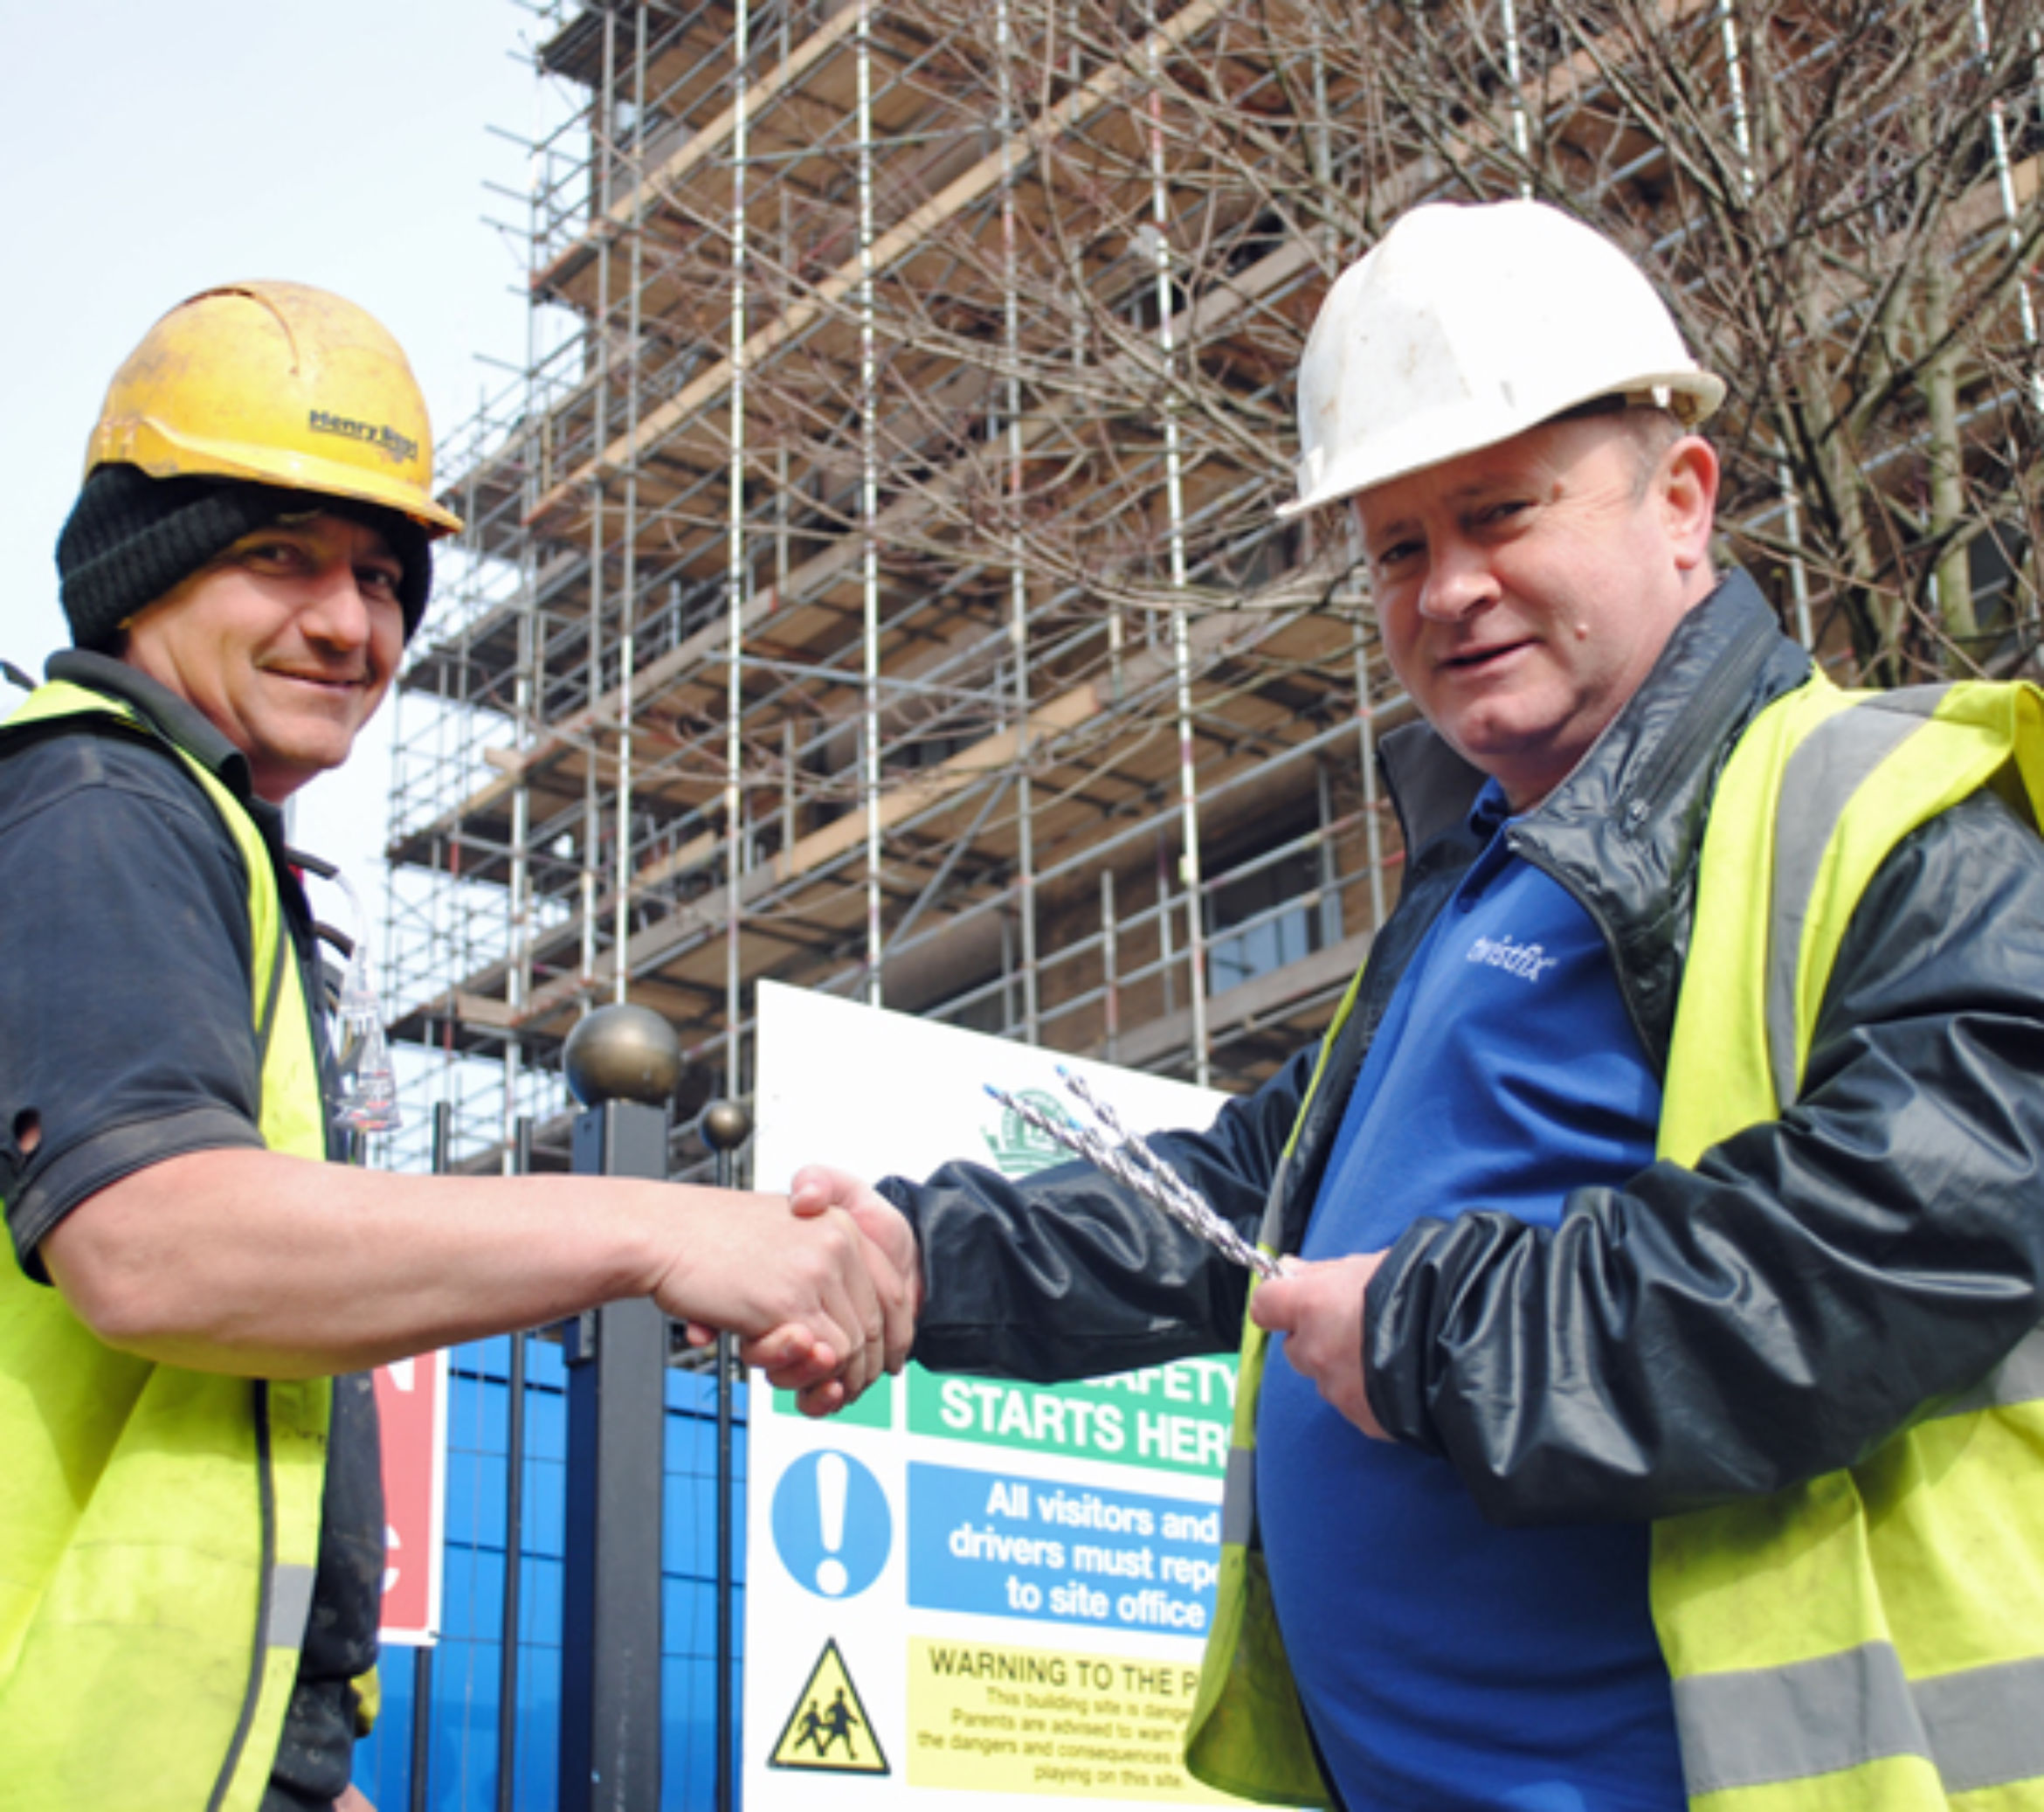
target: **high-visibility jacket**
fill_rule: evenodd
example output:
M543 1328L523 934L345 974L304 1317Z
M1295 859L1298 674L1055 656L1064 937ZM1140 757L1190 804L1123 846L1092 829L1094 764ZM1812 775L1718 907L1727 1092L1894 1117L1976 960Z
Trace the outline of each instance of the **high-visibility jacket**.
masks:
M269 1381L183 1370L109 1349L75 1317L59 1292L25 1277L11 1255L0 1270L0 1790L11 1812L77 1812L85 1808L255 1812L277 1753L309 1612L321 1530L331 1380ZM231 834L245 870L252 955L250 1024L262 1054L259 1131L267 1148L314 1159L325 1157L324 1110L310 1010L267 847L253 820L218 778L183 750L177 752ZM61 681L40 687L0 730L0 741L60 718L103 719L94 731L164 742L124 704Z
M1670 1671L1686 1780L1695 1812L2005 1812L2044 1807L2044 1331L2026 1338L1980 1386L1927 1412L1862 1463L1778 1493L1656 1522L1649 1585L1657 1630ZM1834 958L1861 892L1902 839L1962 799L1992 785L2036 824L2044 799L2044 699L2030 686L1970 685L1847 695L1818 677L1763 710L1740 740L1717 785L1700 863L1695 919L1664 1087L1658 1155L1686 1165L1742 1128L1792 1110ZM1188 1738L1188 1767L1211 1786L1274 1803L1327 1804L1253 1537L1255 1413L1267 1339L1252 1324L1245 1333L1216 1615Z

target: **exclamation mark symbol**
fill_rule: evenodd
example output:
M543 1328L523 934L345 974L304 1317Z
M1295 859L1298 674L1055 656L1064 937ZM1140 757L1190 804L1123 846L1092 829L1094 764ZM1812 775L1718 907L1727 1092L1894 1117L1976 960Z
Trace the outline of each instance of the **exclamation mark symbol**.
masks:
M816 1471L821 1543L825 1553L816 1570L817 1589L826 1596L842 1595L848 1583L847 1568L838 1556L843 1546L845 1517L850 1472L843 1456L828 1451L819 1454Z

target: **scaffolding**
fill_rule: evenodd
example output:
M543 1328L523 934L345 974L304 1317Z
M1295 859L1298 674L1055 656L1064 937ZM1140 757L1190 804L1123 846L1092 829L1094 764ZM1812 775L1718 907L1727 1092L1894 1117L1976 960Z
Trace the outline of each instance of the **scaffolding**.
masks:
M2036 646L2039 42L2020 8L1660 3L1357 6L1345 0L792 0L538 6L535 63L561 122L534 138L521 221L535 323L525 369L442 453L467 529L403 683L391 832L390 986L399 1037L438 1055L464 1163L500 1163L514 1120L558 1109L557 1050L580 1014L627 996L668 1016L691 1054L693 1098L749 1092L753 986L780 979L1234 1089L1254 1082L1322 1028L1395 893L1400 836L1375 778L1374 741L1412 715L1380 654L1343 526L1274 518L1290 488L1292 373L1327 282L1404 207L1426 197L1543 194L1596 218L1669 273L1691 342L1742 382L1723 429L1728 543L1775 592L1789 627L1864 673L2022 664Z

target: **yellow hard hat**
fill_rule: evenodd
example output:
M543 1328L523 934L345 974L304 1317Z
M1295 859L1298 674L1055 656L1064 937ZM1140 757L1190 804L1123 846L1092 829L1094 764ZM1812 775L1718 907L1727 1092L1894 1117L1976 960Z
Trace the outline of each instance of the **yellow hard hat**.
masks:
M204 476L246 480L383 506L413 520L433 536L459 531L463 524L433 499L432 433L425 402L401 347L365 310L327 291L295 283L256 281L223 286L190 297L160 319L114 377L89 444L85 474L110 464L133 465L157 478Z

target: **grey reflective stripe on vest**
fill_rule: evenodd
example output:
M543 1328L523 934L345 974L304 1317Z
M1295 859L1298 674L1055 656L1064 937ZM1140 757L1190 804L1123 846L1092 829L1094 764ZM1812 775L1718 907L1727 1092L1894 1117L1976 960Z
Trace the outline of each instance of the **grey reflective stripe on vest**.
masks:
M1226 1464L1220 1538L1223 1546L1251 1546L1255 1531L1255 1454L1253 1449L1231 1447Z
M264 1639L266 1647L300 1649L309 1622L315 1569L308 1564L284 1563L275 1566L271 1573L267 1622Z
M1802 931L1820 862L1840 819L1860 787L1885 758L1923 726L1947 690L1943 686L1924 686L1878 695L1845 709L1814 729L1792 753L1783 772L1777 813L1765 1004L1770 1064L1777 1102L1785 1110L1799 1096L1796 987Z
M2044 1658L2032 1657L1917 1682L1914 1691L1947 1793L1957 1794L2044 1778Z
M1686 1781L1692 1799L1714 1792L1810 1777L1897 1754L1930 1755L1930 1742L1897 1658L1889 1644L1875 1644L1786 1666L1678 1678L1673 1684Z
M1690 1796L1806 1779L1897 1756L1920 1756L1935 1765L1948 1794L2044 1777L2044 1659L2034 1658L1959 1671L1909 1684L1893 1648L1884 1642L1775 1669L1693 1677L1673 1683L1686 1779Z
M2044 1401L2044 1329L2036 1330L2024 1338L1985 1379L1938 1411L1930 1420ZM2041 1701L2041 1716L2044 1716L2044 1701Z

